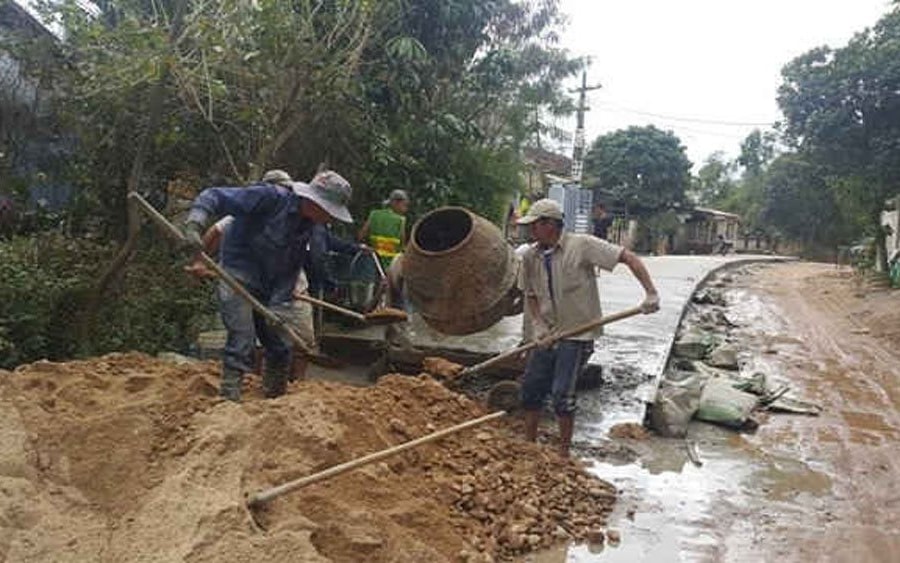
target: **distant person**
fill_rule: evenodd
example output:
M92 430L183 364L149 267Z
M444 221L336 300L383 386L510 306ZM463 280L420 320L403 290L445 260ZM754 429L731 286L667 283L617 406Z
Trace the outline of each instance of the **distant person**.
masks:
M533 204L525 217L519 218L519 224L529 225L535 243L523 251L522 260L522 283L526 307L530 308L533 336L539 342L553 335L600 318L601 312L595 267L611 270L619 263L625 263L647 293L641 307L645 314L659 310L659 297L648 272L641 259L625 248L586 234L568 233L563 230L563 213L558 203L549 199L542 199ZM598 329L533 349L529 357L522 383L522 403L525 410L525 433L527 441L535 441L541 412L546 398L550 395L560 432L560 455L568 458L574 426L576 381L593 351L595 338L603 331Z
M520 198L516 215L519 218L525 217L532 203L532 197L528 195L524 195ZM524 225L519 225L517 219L517 240L522 241L530 240L530 229Z
M243 284L251 294L277 314L287 315L292 307L293 297L306 256L313 226L336 220L353 222L347 206L351 195L351 184L334 171L317 173L309 184L297 182L287 185L277 182L264 182L244 188L215 187L203 190L194 201L184 226L184 234L190 249L200 251L203 247L203 231L213 218L231 214L234 218L221 242L222 267ZM242 297L226 286L220 286L220 311L227 331L220 396L233 401L240 401L243 375L252 370L254 343L257 337L265 350L265 365L262 381L264 394L269 399L285 394L291 363L291 342L282 332L273 327Z
M722 255L728 254L733 248L733 244L725 239L724 235L720 233L717 236L717 240L715 248L714 253Z
M358 240L365 243L374 250L380 260L383 269L387 272L393 259L402 252L406 242L406 216L410 203L410 198L404 190L397 189L392 191L383 208L372 210L359 232Z
M594 208L593 213L593 235L598 238L605 240L608 240L608 232L609 228L612 224L614 219L612 215L608 213L605 204L601 203L597 203Z

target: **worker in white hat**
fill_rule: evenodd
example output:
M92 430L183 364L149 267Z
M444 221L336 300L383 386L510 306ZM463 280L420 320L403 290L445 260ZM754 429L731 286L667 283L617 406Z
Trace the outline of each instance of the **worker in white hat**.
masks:
M525 410L525 426L526 440L535 441L543 404L549 395L558 421L560 436L560 455L569 456L576 407L575 390L577 379L594 350L594 340L601 334L602 328L551 343L553 335L589 322L602 316L595 267L610 271L619 263L625 263L646 292L642 307L644 314L659 310L659 297L648 272L641 259L625 248L588 234L568 233L564 231L563 213L559 204L551 199L542 199L533 203L518 223L529 226L534 243L522 254L521 285L532 322L533 338L544 343L530 353L522 384L522 403Z

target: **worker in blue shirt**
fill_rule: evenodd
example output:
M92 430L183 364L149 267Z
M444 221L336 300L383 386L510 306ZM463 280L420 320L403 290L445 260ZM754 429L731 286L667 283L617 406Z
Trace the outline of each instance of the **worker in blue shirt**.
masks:
M288 186L266 181L249 187L216 187L203 190L194 201L184 227L184 234L191 248L198 251L202 248L202 233L213 219L226 215L234 216L234 220L222 242L221 265L262 303L278 314L290 310L297 279L306 258L308 244L314 227L335 220L353 222L347 206L352 192L349 182L334 171L319 172L309 183L294 182ZM220 395L231 401L240 401L243 374L252 370L254 341L258 337L265 350L265 369L263 375L263 392L268 399L285 393L291 359L291 344L287 338L253 311L248 302L225 286L219 289L221 313L227 332Z

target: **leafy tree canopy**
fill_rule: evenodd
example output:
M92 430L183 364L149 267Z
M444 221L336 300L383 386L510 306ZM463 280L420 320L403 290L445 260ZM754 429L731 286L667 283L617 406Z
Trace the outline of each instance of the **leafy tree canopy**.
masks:
M792 238L807 245L834 245L845 235L845 220L834 194L828 185L828 180L824 168L796 154L783 154L776 158L768 169L765 178L765 204L761 216L766 222L777 227L779 231Z
M786 119L785 128L786 138L798 150L814 159L834 176L847 180L855 178L850 184L860 187L847 192L848 200L867 210L872 226L877 225L877 218L886 198L896 193L900 184L900 10L895 8L872 27L858 34L844 47L837 49L822 47L814 49L790 62L782 71L784 81L779 90L778 102Z
M679 139L671 131L663 131L651 125L644 127L631 127L598 137L592 144L586 155L584 168L586 185L596 187L612 195L614 199L632 209L662 210L682 202L689 183L691 164Z
M723 152L717 151L709 156L697 173L692 182L692 192L697 203L702 206L715 207L729 198L738 186L735 176L735 163L727 160Z
M299 178L308 178L322 161L345 174L357 188L354 200L359 215L394 188L409 189L419 210L450 202L470 205L487 216L499 215L503 197L518 187L519 149L534 133L536 111L556 113L572 110L561 82L584 67L556 44L563 23L556 0L407 0L306 2L223 0L218 2L105 0L98 3L100 15L86 13L78 0L45 3L44 12L66 30L66 40L59 47L69 64L54 70L59 115L78 138L78 150L69 174L90 206L101 211L105 224L122 223L126 178L140 170L139 189L157 194L175 176L200 185L250 182L268 167L283 167Z

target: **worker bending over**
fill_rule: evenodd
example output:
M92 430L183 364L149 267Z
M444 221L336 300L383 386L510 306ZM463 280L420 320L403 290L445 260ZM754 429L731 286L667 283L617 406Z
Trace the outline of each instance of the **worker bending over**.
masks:
M353 222L347 206L351 195L351 185L335 171L324 171L316 175L309 184L298 182L287 185L269 182L241 188L219 187L205 189L194 201L184 227L184 233L189 245L198 253L203 247L202 234L207 225L220 216L231 215L234 219L221 243L221 260L223 268L245 286L251 294L277 314L287 316L293 301L293 293L308 250L309 239L314 226L336 220ZM219 290L220 311L227 331L220 394L228 400L240 401L243 374L252 371L254 343L257 336L265 351L265 367L263 375L263 392L268 399L285 393L291 359L291 345L287 335L268 324L262 316L254 312L250 304L226 285Z

